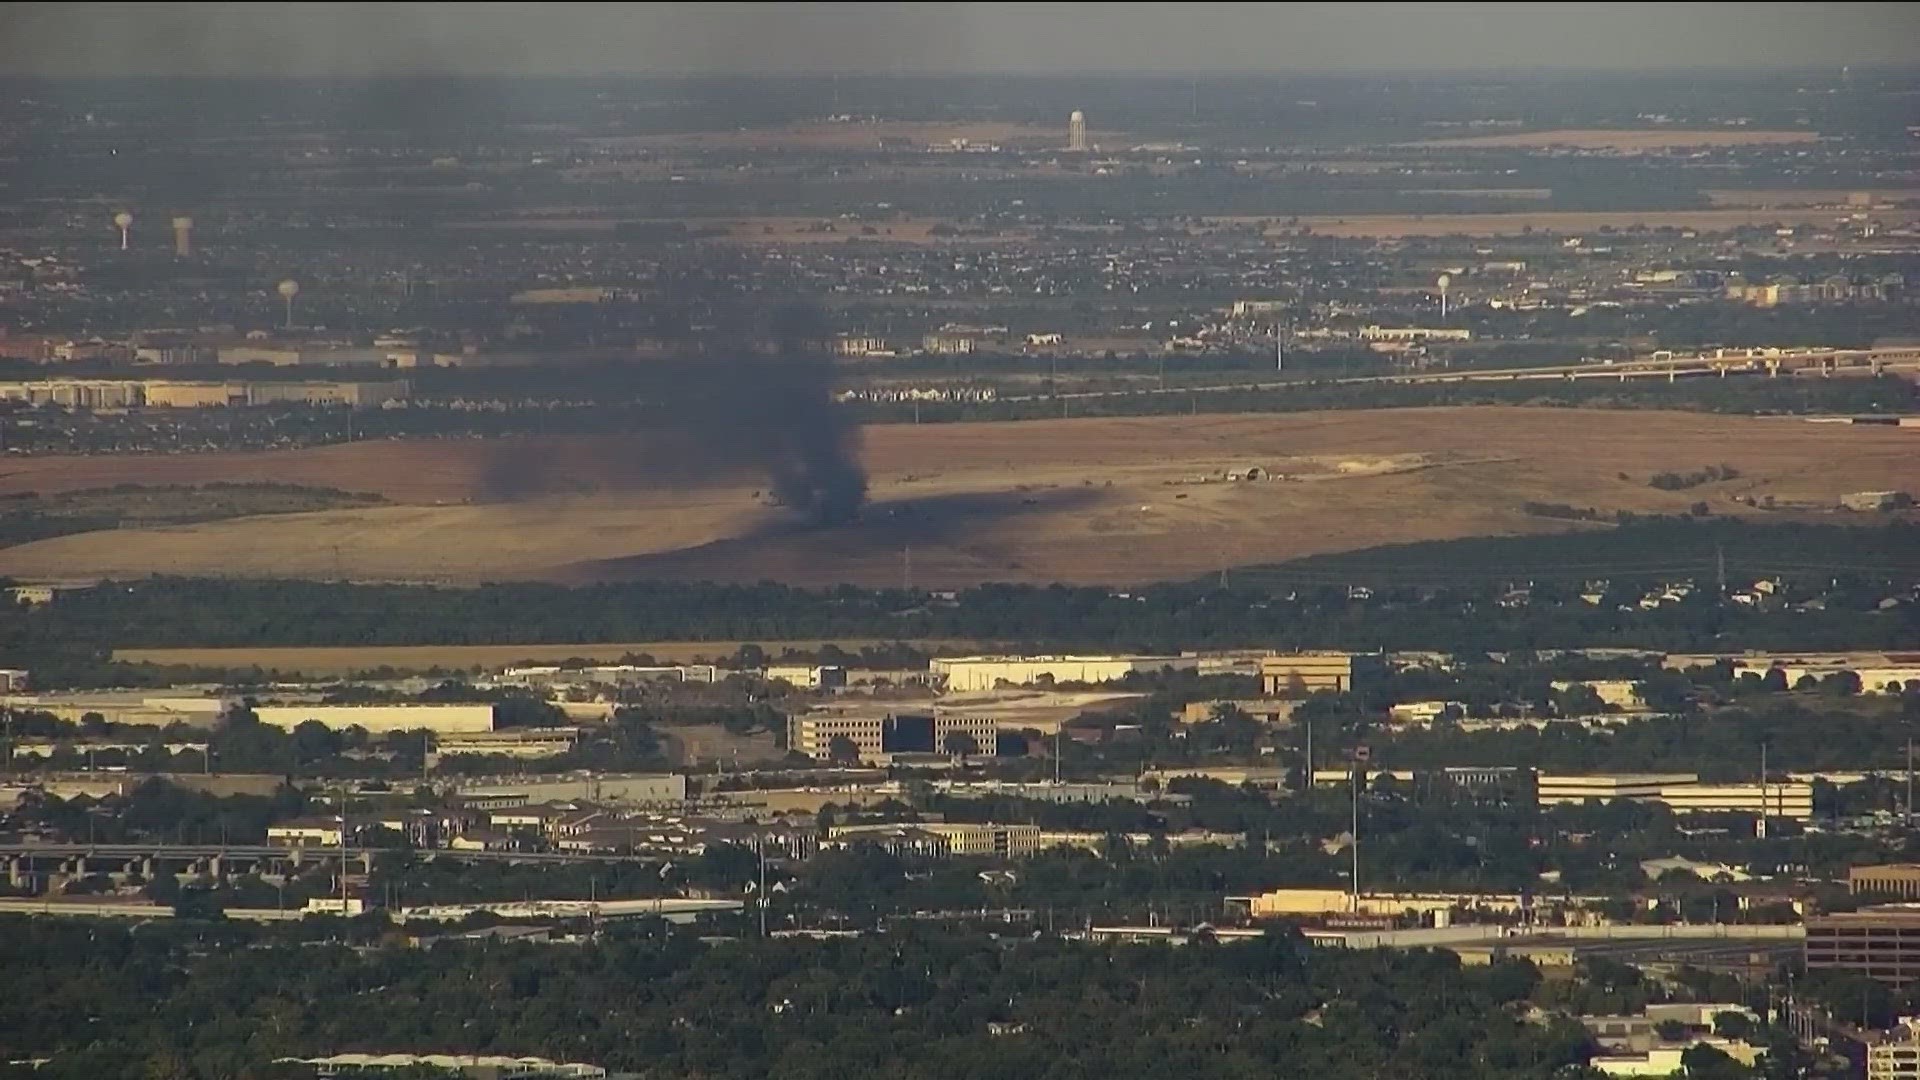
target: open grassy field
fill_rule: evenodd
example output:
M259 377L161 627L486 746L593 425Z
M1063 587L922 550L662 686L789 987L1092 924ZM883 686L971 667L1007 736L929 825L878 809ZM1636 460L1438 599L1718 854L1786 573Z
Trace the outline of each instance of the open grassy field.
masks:
M493 669L516 664L549 664L576 659L612 664L628 654L649 655L662 664L708 661L735 653L745 641L656 641L588 644L296 647L176 648L120 649L113 652L116 661L242 669L257 667L267 671L321 677L337 676L384 667L407 671ZM785 648L811 651L830 643L849 651L888 643L870 639L842 639L829 642L822 640L754 642L776 655ZM941 640L909 643L931 651L967 651L978 643Z
M1760 514L1733 500L1740 495L1824 508L1848 491L1920 488L1920 431L1811 423L1794 419L1576 409L1478 407L1284 414L1214 415L868 427L863 452L874 496L858 524L810 529L754 497L765 481L749 475L696 487L651 487L631 478L662 469L640 440L372 443L273 453L14 459L0 480L0 492L114 484L308 477L385 496L395 505L68 536L0 550L0 573L29 578L139 577L153 573L466 583L494 580L593 581L647 579L954 586L989 581L1133 583L1397 542L1562 530L1571 526L1528 514L1527 502L1672 515L1704 501L1715 515ZM512 502L482 502L486 478L502 457L551 461L552 493ZM1675 492L1649 487L1651 474L1730 464L1739 476ZM1219 475L1252 466L1272 478L1226 483Z
M1692 130L1668 128L1633 130L1583 129L1560 129L1437 139L1414 144L1425 147L1536 149L1559 147L1632 153L1682 148L1791 144L1818 141L1818 132L1798 130L1768 130L1730 127Z

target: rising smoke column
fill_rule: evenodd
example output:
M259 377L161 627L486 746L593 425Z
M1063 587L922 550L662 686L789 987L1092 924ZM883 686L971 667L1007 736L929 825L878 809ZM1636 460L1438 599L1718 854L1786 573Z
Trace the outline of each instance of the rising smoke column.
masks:
M833 362L824 349L826 326L811 307L786 307L769 319L775 354L720 362L723 380L678 422L699 425L694 439L717 461L740 459L764 471L776 498L815 525L844 525L857 517L866 498L866 469L860 465L860 430L847 407L833 398Z
M846 406L834 398L832 362L824 350L825 326L816 310L792 307L776 313L771 324L778 352L762 373L759 386L745 396L761 414L756 425L761 454L776 498L818 525L837 525L853 521L865 500L868 480L859 459L859 429Z
M855 521L866 496L867 478L859 459L860 430L849 408L834 397L834 366L824 347L825 324L813 309L799 307L779 310L769 320L770 351L742 349L700 359L651 363L642 397L641 425L631 440L572 441L563 447L504 444L493 453L482 480L490 498L519 499L596 489L690 488L751 475L764 476L775 499L811 524L829 526Z

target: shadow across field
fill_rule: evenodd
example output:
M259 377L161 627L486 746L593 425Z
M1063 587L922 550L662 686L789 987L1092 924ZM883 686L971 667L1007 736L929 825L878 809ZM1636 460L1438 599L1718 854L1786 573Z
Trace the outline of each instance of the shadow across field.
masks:
M647 580L782 581L801 585L881 578L903 584L989 581L1020 577L1020 566L995 539L1019 529L1027 517L1087 508L1099 501L1102 493L1085 487L1027 491L971 492L868 503L857 521L837 526L810 525L787 516L738 535L672 551L579 562L558 568L553 578L578 583ZM896 574L875 574L875 567L898 567Z

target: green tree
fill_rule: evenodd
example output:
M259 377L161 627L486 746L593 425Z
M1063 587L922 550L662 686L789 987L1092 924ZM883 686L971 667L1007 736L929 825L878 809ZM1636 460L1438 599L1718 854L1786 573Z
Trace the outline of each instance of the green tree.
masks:
M1689 1048L1680 1056L1687 1080L1747 1080L1755 1075L1753 1071L1715 1047L1702 1043Z
M980 753L981 749L979 743L970 732L956 730L948 732L942 741L942 750L952 756L965 760Z
M1740 1040L1750 1040L1756 1030L1752 1019L1744 1013L1730 1010L1716 1013L1713 1018L1714 1033L1724 1038Z
M843 765L859 764L861 756L858 746L850 737L843 735L835 735L830 740L828 750L828 759L831 763Z

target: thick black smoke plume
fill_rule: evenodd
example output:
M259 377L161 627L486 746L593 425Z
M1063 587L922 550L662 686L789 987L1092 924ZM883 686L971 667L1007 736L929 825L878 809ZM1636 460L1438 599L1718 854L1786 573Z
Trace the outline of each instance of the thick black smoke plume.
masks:
M837 525L855 520L866 497L867 477L858 457L860 429L846 406L834 399L834 367L825 347L825 324L812 309L798 308L777 312L760 342L725 354L682 361L650 363L645 372L638 429L631 440L568 441L546 446L512 445L494 454L484 482L490 497L512 499L610 488L691 487L757 473L764 476L774 499L816 525Z
M820 525L844 524L856 518L867 493L867 476L858 458L859 430L846 408L834 398L832 361L824 350L825 326L812 309L790 309L776 314L772 326L777 352L769 362L746 362L743 380L751 385L734 386L738 411L722 406L713 418L719 438L741 438L767 471L775 498Z

